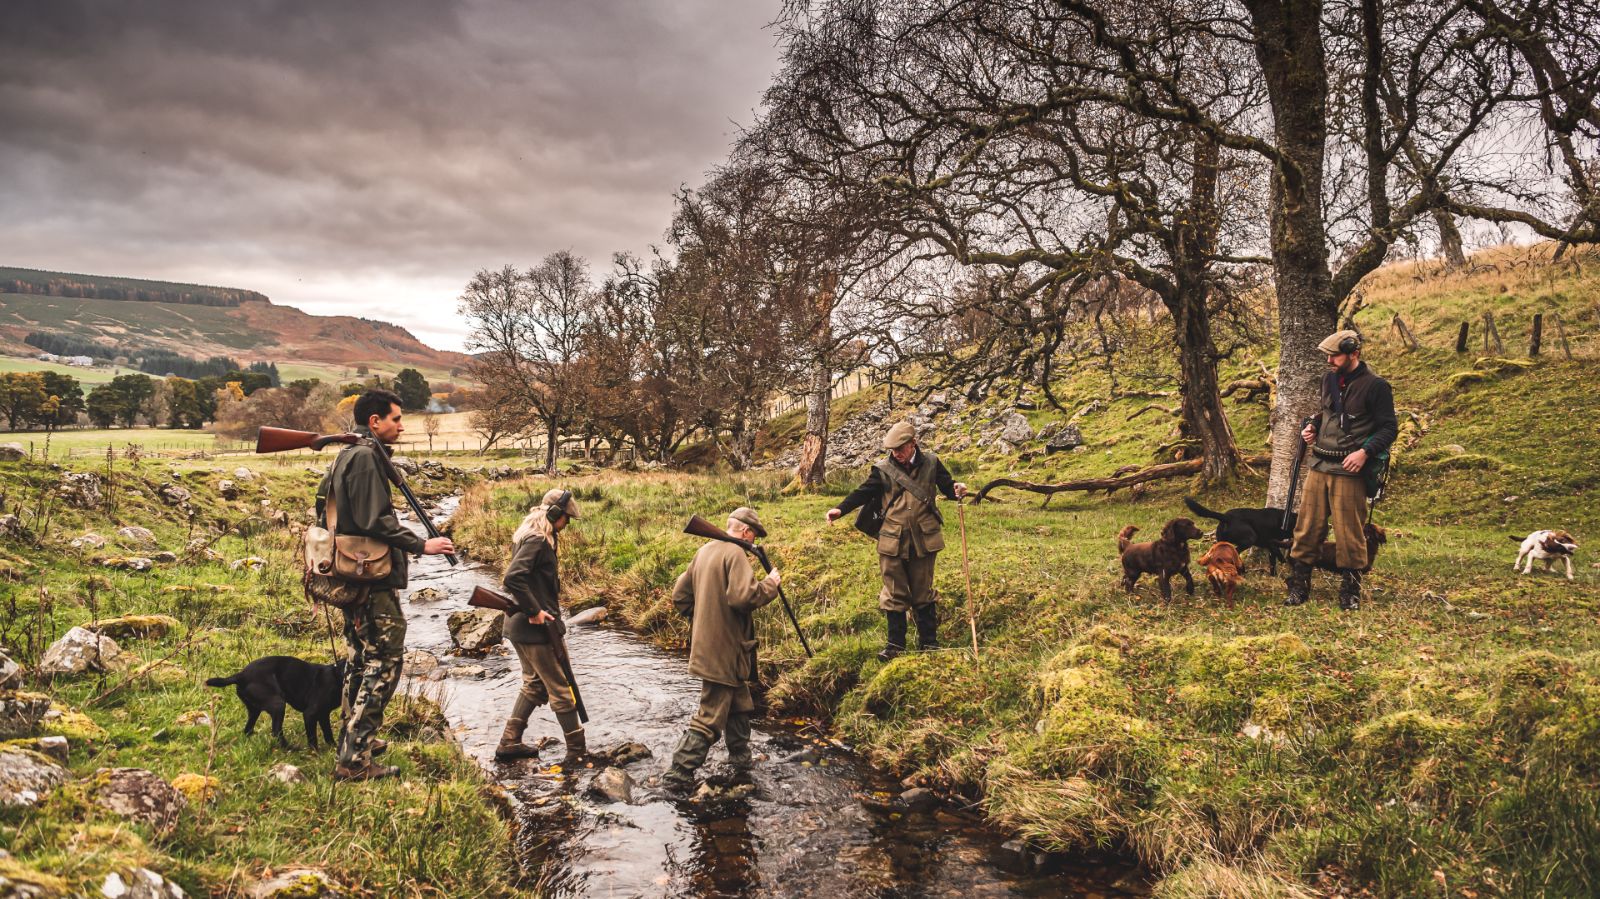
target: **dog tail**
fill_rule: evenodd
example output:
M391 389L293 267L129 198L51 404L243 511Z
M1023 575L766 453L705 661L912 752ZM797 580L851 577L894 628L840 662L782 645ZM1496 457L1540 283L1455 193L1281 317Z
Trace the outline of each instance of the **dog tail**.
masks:
M225 678L219 677L208 678L204 683L208 686L215 687L223 687L233 685L237 683L237 675L233 675Z
M1514 542L1522 542L1526 537L1520 537L1516 535L1507 535L1507 539L1508 539Z
M1120 530L1117 536L1117 544L1119 553L1125 552L1131 542L1131 536L1139 530L1138 526L1131 525L1127 525Z
M1224 516L1220 513L1214 511L1207 508L1191 497L1185 496L1184 501L1185 505L1194 513L1202 517L1218 520L1222 520Z

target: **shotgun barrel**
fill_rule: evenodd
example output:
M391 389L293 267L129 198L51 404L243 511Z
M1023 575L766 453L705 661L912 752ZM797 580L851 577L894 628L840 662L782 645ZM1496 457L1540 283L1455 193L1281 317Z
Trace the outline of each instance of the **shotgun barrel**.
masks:
M696 514L691 517L684 530L688 534L706 539L711 539L734 544L755 555L766 571L770 573L773 567L763 548L751 542L734 538L724 530L717 527ZM778 591L780 602L796 633L808 658L812 657L813 653L783 590L780 584Z
M302 449L320 450L331 443L354 445L368 439L354 433L323 435L310 432L264 426L259 428L256 452L260 454ZM385 452L374 439L375 455L387 478L399 488L411 509L424 526L426 532L431 539L441 535ZM445 556L451 566L458 565L458 559L453 553Z

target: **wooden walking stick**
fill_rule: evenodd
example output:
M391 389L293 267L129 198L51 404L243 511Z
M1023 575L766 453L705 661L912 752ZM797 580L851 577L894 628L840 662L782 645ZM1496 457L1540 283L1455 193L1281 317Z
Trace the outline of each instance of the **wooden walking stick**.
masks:
M964 516L965 503L957 500L959 526L962 550L962 563L967 599L967 609L975 661L979 656L978 634L976 627L974 599L972 591L968 555L968 546Z

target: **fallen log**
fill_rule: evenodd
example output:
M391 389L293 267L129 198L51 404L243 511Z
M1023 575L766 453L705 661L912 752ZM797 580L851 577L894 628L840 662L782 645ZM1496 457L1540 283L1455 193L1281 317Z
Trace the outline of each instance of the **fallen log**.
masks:
M972 503L982 503L993 489L1007 487L1049 496L1064 492L1105 490L1109 494L1121 489L1155 480L1198 473L1204 465L1203 456L1178 462L1157 464L1123 474L1124 468L1109 477L1088 478L1056 484L1044 484L1010 478L999 478L986 483L974 496ZM1271 456L1263 454L1242 459L1245 465L1270 464Z

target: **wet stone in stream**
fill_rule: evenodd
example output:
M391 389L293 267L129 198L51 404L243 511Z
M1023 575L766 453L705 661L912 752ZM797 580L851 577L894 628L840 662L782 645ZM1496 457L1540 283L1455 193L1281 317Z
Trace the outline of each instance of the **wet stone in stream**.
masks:
M436 589L449 600L408 604L408 650L429 650L446 669L457 664L483 667L481 678L449 678L443 683L414 683L414 689L439 691L458 743L517 798L516 854L530 884L549 897L993 897L1123 897L1147 894L1130 866L1076 858L1060 873L1043 874L1031 864L1008 870L1002 837L978 821L860 763L816 738L758 718L752 741L757 759L752 794L729 793L731 771L720 742L700 773L719 797L710 803L667 799L646 784L666 767L698 700L700 683L688 677L683 657L659 651L631 634L607 626L571 628L567 636L574 673L591 718L585 730L595 767L553 774L560 747L552 747L541 760L496 765L491 756L521 680L515 659L506 651L457 662L443 618L477 585L498 586L494 571L466 566L452 570L441 557L427 555L411 566L413 590ZM535 745L560 741L560 731L547 707L535 711L524 740ZM597 778L630 779L632 804L589 794ZM454 500L445 501L443 514L454 512Z

